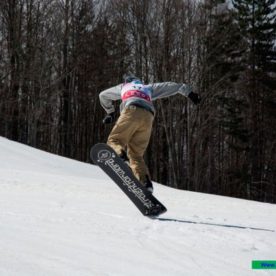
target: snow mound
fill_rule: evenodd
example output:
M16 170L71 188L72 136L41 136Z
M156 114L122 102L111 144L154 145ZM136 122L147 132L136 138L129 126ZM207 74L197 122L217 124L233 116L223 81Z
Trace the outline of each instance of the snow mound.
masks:
M155 195L168 209L167 213L155 220L144 217L121 191L98 167L47 153L0 137L0 275L52 276L101 275L211 275L254 275L251 265L252 260L276 260L276 205L198 193L177 190L155 183ZM259 275L272 275L273 270L257 271Z

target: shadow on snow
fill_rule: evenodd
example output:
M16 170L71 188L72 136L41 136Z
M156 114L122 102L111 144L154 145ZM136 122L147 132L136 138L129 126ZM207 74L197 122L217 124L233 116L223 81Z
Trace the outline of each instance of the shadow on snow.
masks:
M258 231L262 231L275 232L274 230L268 229L251 227L247 226L243 226L227 224L221 224L205 222L201 222L186 220L170 218L164 218L156 217L152 217L152 219L161 221L172 222L184 223L193 224L198 224L211 226L215 226L228 228L245 229L253 230Z

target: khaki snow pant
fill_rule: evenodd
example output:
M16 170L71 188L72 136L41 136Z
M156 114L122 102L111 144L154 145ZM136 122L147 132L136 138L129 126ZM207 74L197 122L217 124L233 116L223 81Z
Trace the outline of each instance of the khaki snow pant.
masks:
M131 105L123 110L120 116L110 134L108 138L107 144L113 148L119 156L124 150L126 152L130 162L130 166L134 174L139 181L143 183L146 179L147 174L150 178L150 174L143 157L146 149L148 145L150 139L153 121L154 117L152 113L142 108Z

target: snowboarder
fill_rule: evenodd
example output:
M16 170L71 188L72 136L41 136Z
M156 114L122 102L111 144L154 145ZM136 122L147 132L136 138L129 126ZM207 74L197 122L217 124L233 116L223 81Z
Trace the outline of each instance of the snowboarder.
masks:
M183 83L165 82L161 83L145 84L137 77L133 75L126 75L124 78L124 83L115 86L101 92L99 96L101 105L107 113L103 120L103 124L109 124L115 122L115 109L112 102L118 100L122 101L120 108L121 113L108 138L107 144L112 147L119 156L127 162L129 159L129 164L135 176L149 192L153 192L153 186L151 181L150 174L143 157L150 139L155 110L152 101L158 99L171 96L179 93L191 99L194 104L198 104L200 101L198 94L193 92L190 86Z

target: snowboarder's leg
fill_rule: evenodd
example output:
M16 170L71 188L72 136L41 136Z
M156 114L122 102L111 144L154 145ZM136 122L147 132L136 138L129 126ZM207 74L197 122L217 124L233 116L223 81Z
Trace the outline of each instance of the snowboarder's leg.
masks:
M130 162L130 166L134 174L139 181L143 184L150 178L150 174L147 166L146 165L143 157L149 142L151 134L153 119L153 115L149 112L141 108L137 108L137 113L134 115L138 116L140 123L139 128L135 132L131 138L128 143L128 154Z
M119 156L125 157L126 155L126 147L130 138L132 136L136 129L136 124L132 119L132 115L133 111L129 109L125 109L121 114L115 125L112 130L108 138L107 144L112 147Z

